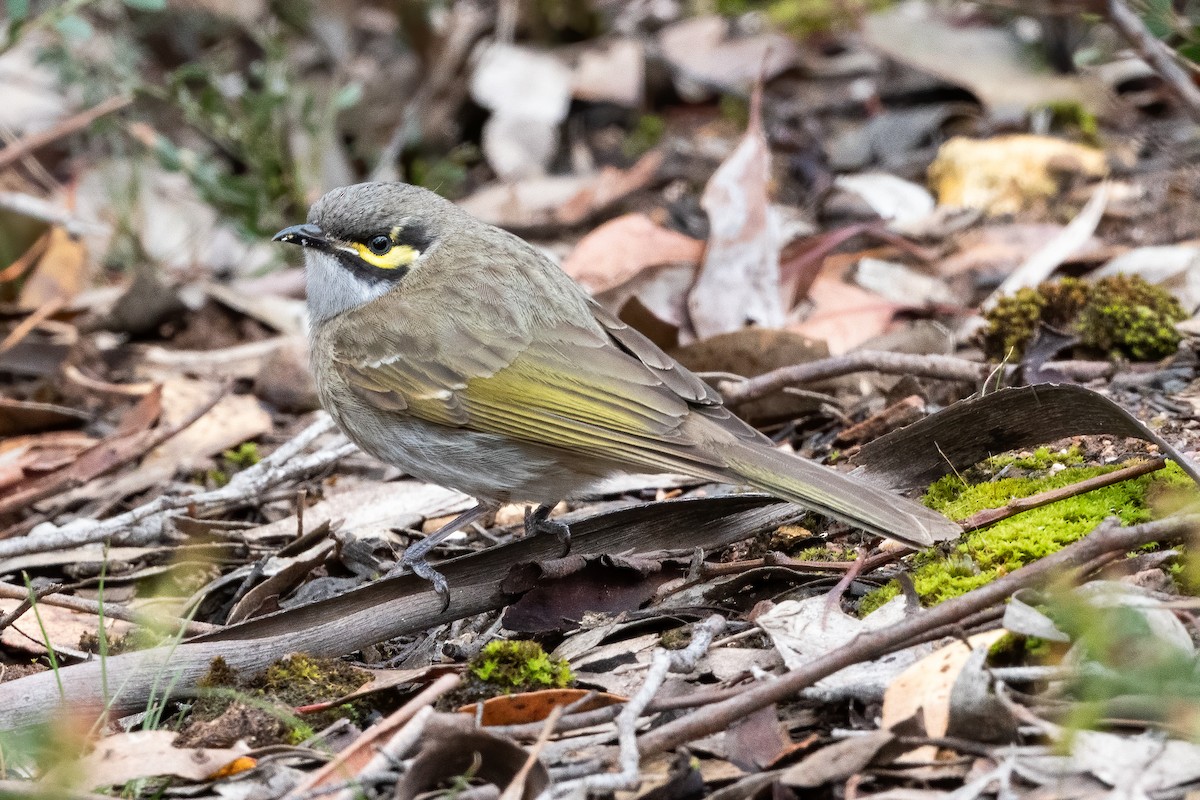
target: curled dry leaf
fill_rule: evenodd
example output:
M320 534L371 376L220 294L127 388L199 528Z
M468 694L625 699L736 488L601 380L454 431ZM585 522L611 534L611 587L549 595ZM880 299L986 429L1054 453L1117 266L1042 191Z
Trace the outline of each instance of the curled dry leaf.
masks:
M702 338L742 328L749 324L767 327L780 327L785 319L780 286L779 256L782 244L780 226L771 211L768 196L771 156L761 122L761 86L757 86L751 100L749 126L738 146L713 175L705 189L701 202L709 217L711 233L698 279L688 299L688 307L696 336Z
M545 720L554 708L568 706L593 693L592 698L574 708L574 712L590 711L624 702L628 699L620 695L605 693L594 693L584 689L548 689L493 697L482 702L483 709L481 722L484 726L521 724ZM469 704L456 709L461 713L476 713L476 704Z
M882 710L882 726L892 728L914 717L919 717L928 736L937 738L947 736L952 713L951 698L955 683L973 653L980 648L988 648L1004 635L1004 630L992 630L970 637L966 642L954 641L926 656L901 673L888 687L884 695ZM936 746L920 747L905 756L904 760L924 762L936 757Z
M647 268L670 263L699 264L704 248L700 241L658 225L642 213L631 213L616 218L603 224L584 237L563 262L562 268L594 295L601 295L618 290L636 278Z

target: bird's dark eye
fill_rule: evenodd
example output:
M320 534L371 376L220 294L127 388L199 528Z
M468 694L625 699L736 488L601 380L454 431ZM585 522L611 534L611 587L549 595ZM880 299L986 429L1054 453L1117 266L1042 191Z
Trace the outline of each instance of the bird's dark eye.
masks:
M368 249L373 253L377 255L384 255L393 248L393 242L389 236L380 234L368 240L367 245Z

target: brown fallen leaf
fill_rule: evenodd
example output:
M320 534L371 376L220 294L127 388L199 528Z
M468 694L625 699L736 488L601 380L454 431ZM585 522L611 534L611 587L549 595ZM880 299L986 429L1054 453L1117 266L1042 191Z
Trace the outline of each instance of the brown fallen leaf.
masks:
M703 242L660 226L642 213L631 213L616 218L601 225L585 236L563 262L562 269L594 295L616 290L635 278L645 269L663 264L682 263L698 265L704 252Z
M807 295L814 309L802 322L788 326L789 330L826 342L830 355L840 355L887 330L896 312L901 306L876 294L827 276L821 276L814 281Z
M884 694L881 725L885 728L892 728L916 716L922 721L925 734L931 738L946 737L949 728L951 692L958 677L975 648L989 647L1005 634L1005 630L999 629L970 636L969 644L959 641L952 642L921 659L903 672L889 685ZM937 746L928 745L914 749L899 759L903 761L924 762L936 758Z
M644 187L656 174L663 157L660 151L651 151L626 171L607 167L593 174L577 175L535 176L507 183L494 183L459 201L459 205L474 216L491 224L510 229L526 229L550 226L568 226L580 224L630 193Z
M549 689L494 697L483 701L482 724L488 726L523 724L545 720L554 708L568 706L593 693L584 689ZM588 701L574 708L574 712L590 711L628 701L626 697L614 694L599 692ZM477 703L458 707L457 712L475 714Z
M46 641L56 650L79 651L82 636L93 637L97 635L99 620L96 614L51 605L39 602L36 607L36 616L32 609L26 612L10 626L0 631L0 644L9 651L43 656L47 653ZM123 636L133 627L130 623L112 619L105 619L105 628L110 641L114 638ZM12 612L21 604L20 600L0 598L0 618Z
M179 427L161 426L159 430L149 430L161 413L161 392L157 389L143 397L124 417L112 435L80 453L77 459L60 469L25 483L20 489L0 499L0 515L24 509L30 504L44 498L70 490L103 475L140 456L148 450L194 421L194 417L181 422Z
M554 218L560 224L570 226L579 224L630 194L646 186L653 178L662 164L664 157L662 150L654 150L645 154L632 166L626 170L609 167L602 169L592 181L581 189L578 193L555 211Z
M782 327L785 313L780 287L779 261L782 233L770 210L768 195L770 175L770 154L761 120L762 89L759 84L752 95L748 128L740 143L709 180L701 200L710 220L711 232L698 278L688 298L688 308L696 337L702 338L742 328L750 324L766 327Z

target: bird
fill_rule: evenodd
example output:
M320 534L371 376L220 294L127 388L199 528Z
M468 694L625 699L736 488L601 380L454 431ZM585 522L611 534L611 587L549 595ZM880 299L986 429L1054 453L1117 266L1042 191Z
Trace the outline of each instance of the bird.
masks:
M273 241L301 246L304 254L312 368L321 403L344 433L364 451L418 479L475 497L476 505L404 551L392 573L406 569L431 582L445 604L449 596L446 582L426 557L448 535L486 517L505 503L526 503L525 532L556 534L569 548L569 529L548 514L560 500L578 498L612 475L669 471L708 481L745 485L864 530L918 548L959 535L962 528L936 511L853 476L776 449L771 439L733 414L713 388L595 300L546 255L516 235L486 223L430 190L399 182L371 182L332 189L311 206L305 223L279 230Z

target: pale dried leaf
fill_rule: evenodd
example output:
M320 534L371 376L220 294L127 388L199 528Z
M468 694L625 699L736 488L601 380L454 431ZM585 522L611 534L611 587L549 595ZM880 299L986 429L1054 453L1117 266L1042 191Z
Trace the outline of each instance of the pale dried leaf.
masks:
M833 184L838 188L854 193L867 203L882 219L892 221L900 225L917 222L932 213L935 207L935 200L928 190L917 184L887 173L864 173L852 175L839 175Z
M169 775L193 781L204 781L230 762L250 751L246 744L227 749L209 748L176 748L172 744L178 733L168 730L148 730L116 734L100 740L91 754L64 767L62 778L56 778L54 774L46 776L45 782L52 785L68 779L66 773L82 775L84 784L91 788L119 786L136 779Z
M581 54L575 69L572 85L574 98L590 102L607 102L627 108L638 109L643 105L645 74L645 56L643 44L634 38L618 38L599 48L591 48Z
M1030 58L1025 45L1004 28L957 24L939 7L922 3L898 3L863 18L861 31L867 44L884 55L952 84L967 88L998 116L1023 116L1027 109L1060 101L1077 102L1093 113L1101 113L1108 105L1111 94L1100 79L1085 75L1058 75L1042 69Z
M840 355L887 331L896 312L902 306L879 295L827 276L820 276L813 283L808 292L808 298L813 307L808 316L801 322L787 326L789 330L826 342L830 355Z
M701 202L709 217L711 232L700 273L688 300L688 308L696 337L701 338L739 329L749 324L779 328L784 320L784 308L780 290L779 257L782 244L778 221L770 209L768 190L770 178L770 153L761 122L761 90L759 86L752 100L748 130L734 151L712 176L704 191Z
M950 701L955 682L974 651L979 648L987 648L1004 635L1004 630L995 630L975 635L968 642L954 641L926 656L901 673L886 690L881 714L883 727L891 728L914 717L921 717L925 734L931 737L944 737L948 732L951 714ZM906 754L905 760L920 762L932 760L938 748L928 745Z
M677 88L690 100L704 99L711 90L746 92L760 76L766 81L796 64L799 58L799 47L793 38L770 30L750 36L729 37L729 21L724 17L713 15L682 20L664 28L657 36L662 55L675 72Z
M766 632L781 655L788 669L794 670L848 643L860 633L880 629L897 623L905 617L905 601L903 597L896 598L862 619L848 615L835 606L831 607L823 594L800 601L785 600L757 618L754 622ZM931 649L927 644L890 653L873 661L849 666L818 682L815 688L828 692L848 691L868 695L880 693L901 673Z

